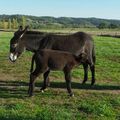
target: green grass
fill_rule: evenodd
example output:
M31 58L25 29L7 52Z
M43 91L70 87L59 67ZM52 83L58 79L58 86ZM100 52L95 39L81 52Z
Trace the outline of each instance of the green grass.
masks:
M36 81L35 96L30 98L28 97L27 93L29 78L29 74L30 64L32 53L28 52L23 53L16 63L12 63L8 60L9 50L9 41L13 34L14 33L8 33L0 32L0 120L120 120L120 38L102 37L93 36L95 42L96 56L97 60L96 61L96 83L92 88L90 85L91 79L90 81L91 75L89 71L89 79L86 85L81 85L83 77L83 70L82 66L75 68L72 73L72 89L76 97L70 98L67 94L66 86L65 84L63 74L62 72L52 72L50 75L51 82L51 86L45 93L41 93L39 89L42 84L43 79L41 75Z

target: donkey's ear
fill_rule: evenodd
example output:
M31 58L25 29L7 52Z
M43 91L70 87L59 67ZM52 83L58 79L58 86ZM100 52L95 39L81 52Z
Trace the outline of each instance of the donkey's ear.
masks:
M22 31L23 29L23 27L21 26L19 26L19 30L17 31Z
M29 26L26 26L20 37L21 39L23 37L27 30L28 30Z

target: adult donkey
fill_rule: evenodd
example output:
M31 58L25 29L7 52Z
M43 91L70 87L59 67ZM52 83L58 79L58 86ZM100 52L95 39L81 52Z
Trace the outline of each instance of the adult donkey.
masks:
M47 34L40 32L31 31L27 31L28 27L26 27L23 31L22 26L20 26L20 28L14 34L14 35L10 41L10 54L9 59L14 63L24 50L25 49L29 51L35 52L40 49L50 49L63 51L67 51L72 53L76 55L83 53L87 54L87 60L82 63L83 64L84 72L84 79L82 83L84 83L87 81L88 77L88 66L89 64L92 75L92 79L91 84L92 86L95 82L95 57L94 44L91 36L83 32L79 32L69 35L63 35Z

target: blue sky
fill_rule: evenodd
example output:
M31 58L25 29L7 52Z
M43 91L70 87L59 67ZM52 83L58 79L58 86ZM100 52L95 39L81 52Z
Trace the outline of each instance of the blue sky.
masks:
M119 19L120 21L120 0L0 0L0 14L21 14L39 16L50 16L59 17L63 16L70 17L95 17L100 18L115 19Z

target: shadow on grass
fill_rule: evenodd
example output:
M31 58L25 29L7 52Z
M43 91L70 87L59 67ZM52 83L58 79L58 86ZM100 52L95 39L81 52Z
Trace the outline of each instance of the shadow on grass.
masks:
M6 81L8 82L0 80L0 98L18 98L22 99L28 96L27 94L28 84L27 82L21 81ZM99 84L92 86L89 84L82 85L82 84L76 82L72 82L72 89L76 89L91 90L120 90L120 86L118 85L97 85ZM66 86L65 82L51 82L50 85L51 88L65 88L66 90ZM36 87L40 87L42 86L42 82L38 83L35 84ZM35 91L38 92L40 91Z
M120 90L120 85L109 85L103 84L105 85L100 85L96 84L92 86L89 84L82 84L78 82L72 82L72 88L75 89L83 89L98 90ZM3 86L5 87L10 86L16 87L19 86L28 87L28 82L22 81L9 81L5 82L7 81L1 81L0 79L0 87ZM50 87L53 88L66 88L66 83L64 82L52 82L51 80L50 85ZM38 83L39 82L35 83L36 88L37 87L41 87L42 86L42 82Z
M84 85L76 82L72 82L72 88L75 89L82 89L95 90L120 90L120 86L118 85L119 86L115 85L95 85L91 86L90 84L84 84ZM51 82L50 87L53 88L66 88L66 84L61 82Z

